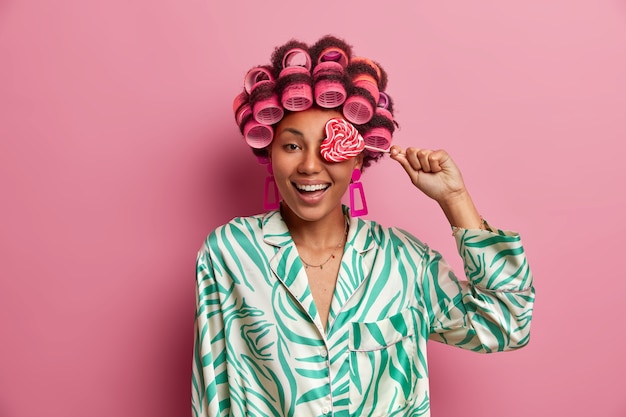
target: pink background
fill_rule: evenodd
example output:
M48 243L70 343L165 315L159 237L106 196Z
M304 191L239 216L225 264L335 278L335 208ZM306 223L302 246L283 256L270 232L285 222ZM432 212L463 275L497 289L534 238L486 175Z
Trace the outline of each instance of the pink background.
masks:
M309 43L328 32L349 39L358 54L379 60L391 75L388 90L394 98L401 127L396 144L448 149L461 167L481 213L496 226L521 231L536 279L537 299L531 344L519 352L483 356L431 343L432 412L436 416L626 416L623 378L626 370L624 236L626 232L623 153L626 136L626 3L617 0L433 1L318 1L301 7L287 1L263 1L246 8L239 2L116 0L89 2L74 0L1 0L0 11L0 417L131 416L190 416L190 374L194 305L194 260L203 238L214 227L235 216L260 212L264 171L245 146L234 123L231 104L249 67L268 62L272 48L294 36ZM442 252L458 268L454 244L444 217L433 202L413 190L399 166L386 159L363 176L372 219L406 228Z

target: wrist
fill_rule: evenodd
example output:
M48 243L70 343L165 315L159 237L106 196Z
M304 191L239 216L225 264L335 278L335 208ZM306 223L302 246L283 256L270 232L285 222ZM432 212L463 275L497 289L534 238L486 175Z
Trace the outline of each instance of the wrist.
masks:
M462 189L447 193L437 200L438 204L444 209L449 207L452 208L455 206L465 205L469 201L471 201L471 196L466 188L462 188Z
M453 229L485 229L484 221L478 212L469 193L465 189L460 192L448 195L446 198L438 202L450 224Z

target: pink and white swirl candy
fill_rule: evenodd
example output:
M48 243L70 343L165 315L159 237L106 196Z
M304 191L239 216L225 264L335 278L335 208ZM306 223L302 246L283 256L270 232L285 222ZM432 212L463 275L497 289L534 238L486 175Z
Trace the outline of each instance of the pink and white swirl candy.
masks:
M333 162L340 162L359 155L363 150L365 146L364 139L353 125L344 119L336 118L332 118L326 123L325 127L326 137L323 141L320 148L321 155L326 161Z

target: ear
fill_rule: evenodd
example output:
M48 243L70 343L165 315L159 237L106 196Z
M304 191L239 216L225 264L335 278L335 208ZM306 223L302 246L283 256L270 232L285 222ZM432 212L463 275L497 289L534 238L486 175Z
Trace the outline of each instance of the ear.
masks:
M364 152L362 152L354 158L354 168L357 169L362 170L363 163L364 157Z

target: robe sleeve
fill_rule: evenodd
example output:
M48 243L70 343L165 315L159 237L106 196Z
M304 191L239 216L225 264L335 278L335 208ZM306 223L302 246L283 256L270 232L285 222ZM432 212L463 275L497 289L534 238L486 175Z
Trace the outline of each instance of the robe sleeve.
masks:
M230 410L230 403L226 362L224 332L224 324L220 298L220 288L215 278L216 271L211 260L208 245L203 248L198 254L196 265L196 299L195 334L192 373L192 417L213 417L229 415Z
M527 344L530 337L530 328L534 298L533 279L519 234L495 229L487 231L481 230L458 229L454 232L458 251L463 261L466 280L458 280L448 265L436 251L429 251L424 270L423 284L430 315L430 339L474 351L484 353L517 349Z

